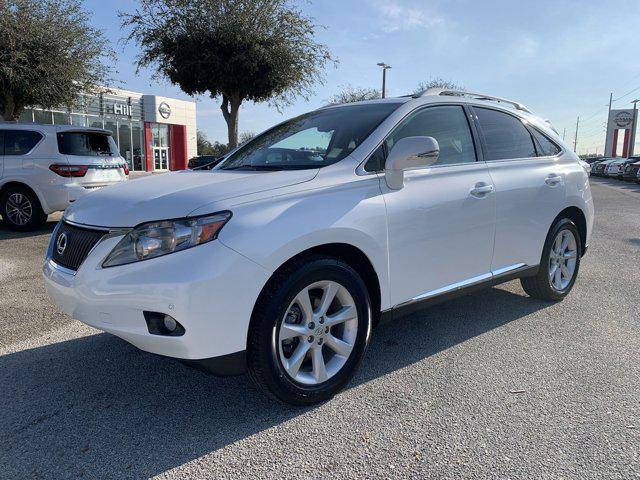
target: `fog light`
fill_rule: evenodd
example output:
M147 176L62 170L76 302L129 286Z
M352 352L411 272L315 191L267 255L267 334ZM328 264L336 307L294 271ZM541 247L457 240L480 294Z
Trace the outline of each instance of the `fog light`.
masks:
M175 319L168 315L164 315L164 326L168 331L169 332L174 332L177 326L177 323Z
M143 311L143 313L149 333L154 335L169 336L181 336L185 334L185 328L174 318L167 314L159 312L155 312Z

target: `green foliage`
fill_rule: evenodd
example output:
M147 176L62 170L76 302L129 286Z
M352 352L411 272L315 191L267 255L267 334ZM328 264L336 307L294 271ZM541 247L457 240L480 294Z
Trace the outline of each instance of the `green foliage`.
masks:
M372 100L381 98L381 92L377 89L369 88L353 87L349 85L336 94L330 97L328 101L329 104L340 104L351 103L361 101Z
M444 79L439 77L435 77L430 79L427 81L420 82L416 88L413 93L418 94L427 89L432 88L441 88L455 90L464 90L464 86L458 84L450 80Z
M217 141L213 142L210 141L205 133L198 129L197 134L197 151L198 155L212 155L218 157L223 156L229 150L227 146Z
M82 10L80 0L0 0L0 115L6 120L14 120L18 118L24 107L38 105L46 108L72 105L79 93L93 91L107 82L111 69L105 63L113 55L102 33L90 26L88 13Z
M166 77L189 95L208 94L213 98L222 97L221 109L228 126L230 147L236 146L238 138L238 111L241 103L246 100L257 102L270 101L277 105L290 103L297 96L308 97L314 84L323 81L323 68L332 59L327 47L314 41L316 25L288 0L141 0L140 7L132 14L120 13L124 27L130 29L129 39L140 45L142 50L137 60L139 67L152 67L158 77Z

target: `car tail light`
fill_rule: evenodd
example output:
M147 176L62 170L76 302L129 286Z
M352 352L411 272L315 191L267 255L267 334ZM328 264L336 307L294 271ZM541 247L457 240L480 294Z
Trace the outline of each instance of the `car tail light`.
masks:
M124 171L125 175L129 175L129 167L127 163L125 162L122 166L122 167Z
M48 168L55 173L63 177L84 177L86 174L89 167L88 165L71 165L57 164L53 164Z

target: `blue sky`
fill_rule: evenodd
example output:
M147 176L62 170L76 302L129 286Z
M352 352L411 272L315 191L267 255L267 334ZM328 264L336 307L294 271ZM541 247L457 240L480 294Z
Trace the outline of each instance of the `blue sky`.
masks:
M518 100L542 116L551 120L561 134L565 128L567 139L573 139L577 115L583 120L578 137L579 153L602 151L604 144L604 127L610 91L618 99L613 108L631 108L630 101L640 97L640 66L636 28L640 23L640 3L636 0L596 1L555 1L451 0L447 1L387 0L316 0L301 3L303 10L326 28L318 29L318 40L326 44L339 60L338 67L327 66L325 84L317 86L314 96L308 101L300 100L280 113L266 105L244 104L240 114L240 131L259 132L281 120L318 107L344 85L380 88L381 72L375 64L383 60L394 67L388 72L388 96L396 96L411 92L421 80L437 77L450 79L472 90ZM189 99L167 81L152 81L150 71L135 72L136 45L125 45L119 40L124 36L117 14L117 10L132 11L137 3L124 0L85 0L86 8L94 13L92 22L111 40L118 55L115 78L121 87L136 91ZM213 140L226 141L226 127L217 102L202 96L197 98L198 126Z

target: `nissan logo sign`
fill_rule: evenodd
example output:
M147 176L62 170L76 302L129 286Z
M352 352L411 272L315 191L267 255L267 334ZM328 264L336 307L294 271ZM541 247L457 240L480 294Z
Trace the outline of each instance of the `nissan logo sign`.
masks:
M161 102L158 108L158 112L159 112L162 118L167 119L170 117L171 113L171 107L165 102Z
M56 243L56 247L57 253L61 256L63 255L67 247L68 242L68 238L66 232L62 232L58 237Z
M633 117L631 113L625 111L617 113L614 117L614 122L617 127L622 128L626 128L631 126L633 122Z

